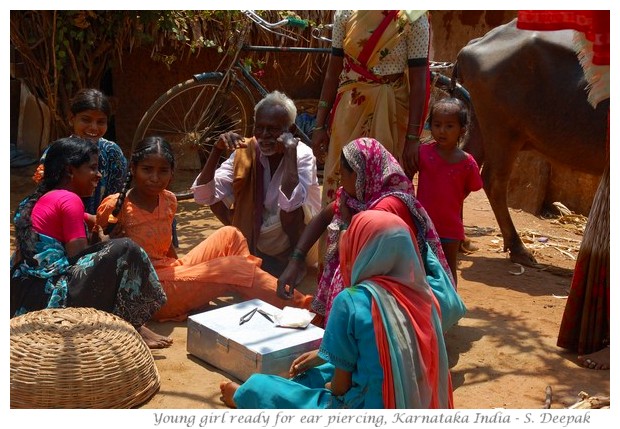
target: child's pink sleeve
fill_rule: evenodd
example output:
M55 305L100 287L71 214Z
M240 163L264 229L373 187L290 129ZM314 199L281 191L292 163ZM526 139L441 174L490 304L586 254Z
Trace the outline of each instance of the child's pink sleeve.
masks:
M470 192L474 192L480 190L483 186L483 182L480 174L480 170L474 158L469 154L469 164L468 187Z

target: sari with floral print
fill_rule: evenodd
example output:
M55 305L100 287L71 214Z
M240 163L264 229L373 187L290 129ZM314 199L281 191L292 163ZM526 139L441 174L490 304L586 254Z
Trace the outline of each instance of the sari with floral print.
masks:
M413 15L404 11L366 11L358 10L353 12L347 23L346 34L343 42L344 60L337 93L330 117L330 142L325 162L322 200L324 206L335 198L339 175L339 158L342 147L353 139L360 137L372 137L377 139L398 159L402 154L407 130L409 103L409 83L405 70L401 70L401 76L395 79L377 74L372 71L377 65L385 61L398 42L412 32L412 21L422 19L423 11Z

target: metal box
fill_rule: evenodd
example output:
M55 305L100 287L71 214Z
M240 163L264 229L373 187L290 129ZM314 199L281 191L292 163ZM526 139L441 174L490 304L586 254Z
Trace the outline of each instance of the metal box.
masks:
M323 335L323 329L311 324L304 329L279 327L257 311L250 320L243 324L239 324L240 318L256 307L270 314L278 314L281 310L259 299L254 299L248 301L189 316L187 324L187 352L243 381L254 373L273 374L288 377L289 369L294 359L304 352L319 348Z

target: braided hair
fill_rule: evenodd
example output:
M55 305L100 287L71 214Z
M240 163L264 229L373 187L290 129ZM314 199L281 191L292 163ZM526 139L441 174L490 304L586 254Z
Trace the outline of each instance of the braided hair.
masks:
M67 176L69 167L78 167L89 162L92 156L99 153L97 144L92 141L72 136L53 141L47 152L44 164L45 174L33 193L22 201L17 208L14 220L17 248L23 257L30 257L34 252L38 235L32 227L31 213L36 202L46 193L59 187Z
M140 162L148 155L156 154L164 157L170 164L171 169L174 170L175 166L175 160L174 153L171 146L163 137L156 136L146 137L137 144L132 154L130 161L130 165L137 167ZM131 169L129 169L125 183L120 193L114 208L108 219L108 223L104 231L106 235L110 234L118 221L118 216L120 213L128 191L131 189L132 177Z

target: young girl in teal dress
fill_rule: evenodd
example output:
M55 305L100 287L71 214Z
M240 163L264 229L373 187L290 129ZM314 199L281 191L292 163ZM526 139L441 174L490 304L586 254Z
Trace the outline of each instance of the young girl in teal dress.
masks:
M305 354L294 361L290 369L291 379L265 374L253 374L242 386L232 382L222 382L220 386L224 402L230 407L263 409L268 408L307 408L312 409L343 408L453 408L451 379L441 325L439 305L426 281L422 259L409 227L400 217L388 212L370 210L354 215L349 228L342 233L340 248L340 267L345 284L351 285L340 292L335 299L319 351Z

